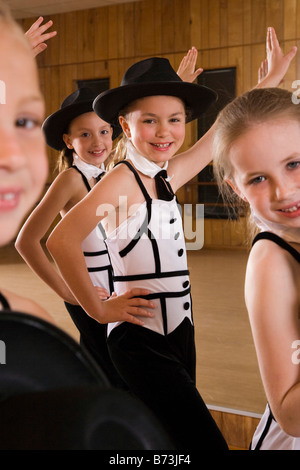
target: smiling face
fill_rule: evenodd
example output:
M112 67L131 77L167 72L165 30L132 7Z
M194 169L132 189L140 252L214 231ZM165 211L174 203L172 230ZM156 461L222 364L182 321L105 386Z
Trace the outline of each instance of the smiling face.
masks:
M179 98L168 96L152 96L137 100L132 104L126 117L120 116L120 122L127 137L130 138L134 146L143 156L161 166L172 157L179 149L183 143L185 136L185 125L186 115L183 102Z
M76 117L71 123L69 127L69 134L64 134L63 138L68 148L73 149L78 156L85 162L99 167L103 164L110 154L112 149L112 130L111 126L100 118L93 112L88 112Z
M234 186L240 197L247 200L256 214L271 222L278 223L295 228L300 228L300 123L294 119L282 119L284 118L253 125L249 130L237 139L230 149L229 158L233 168Z
M5 85L5 104L0 104L0 246L10 242L16 234L22 221L39 197L46 181L48 170L48 165L43 135L41 127L44 117L44 103L39 89L37 69L30 49L22 34L13 27L1 24L0 33L1 44L6 45L0 48L0 82Z

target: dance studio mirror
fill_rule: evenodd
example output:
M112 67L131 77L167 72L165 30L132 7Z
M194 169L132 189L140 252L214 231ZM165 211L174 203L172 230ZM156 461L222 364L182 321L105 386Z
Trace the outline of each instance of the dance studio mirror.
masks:
M46 50L37 57L42 91L45 97L46 115L58 109L64 97L75 91L80 80L108 79L110 87L119 87L124 71L135 62L152 56L167 57L175 70L192 45L198 49L197 65L209 73L198 76L210 87L209 77L222 74L222 85L226 74L228 86L222 88L229 100L256 85L259 65L266 55L266 32L269 25L275 26L282 47L288 51L298 40L300 23L294 19L300 17L299 2L278 0L265 2L238 0L215 1L199 0L148 0L114 3L114 5L101 7L96 0L94 8L72 11L56 10L49 16L58 32L57 37L51 39ZM181 204L203 204L205 195L207 208L204 213L204 246L197 250L189 249L187 254L191 280L197 356L197 386L207 405L220 410L233 410L239 413L258 415L263 413L266 403L266 399L261 381L244 298L244 278L249 249L246 244L247 230L245 216L238 220L229 220L215 189L210 166L177 193ZM17 294L33 299L51 313L58 325L78 340L79 335L61 299L31 271L15 250L12 242L9 246L0 249L0 288L13 290ZM196 122L186 127L185 149L192 145L200 134ZM46 191L55 177L57 152L48 149L49 173ZM291 83L296 79L299 63L295 61L291 65L283 87L291 89ZM26 31L36 18L26 16L17 18ZM199 120L198 125L208 125Z

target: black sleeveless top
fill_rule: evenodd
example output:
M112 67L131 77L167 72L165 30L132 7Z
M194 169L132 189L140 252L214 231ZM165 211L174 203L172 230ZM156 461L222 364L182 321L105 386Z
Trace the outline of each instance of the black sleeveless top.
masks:
M279 246L287 251L293 256L296 261L300 263L300 253L287 242L283 239L277 235L271 232L260 232L260 233L256 235L253 241L252 246L259 240L263 239L267 239L274 242L275 243Z
M287 242L283 239L277 235L271 232L261 232L256 235L253 241L252 246L259 240L266 239L272 241L282 248L290 253L297 262L300 263L300 253ZM254 449L252 450L260 450L261 446L269 431L272 421L272 420L276 421L269 406L268 406L269 411L269 415L266 424Z

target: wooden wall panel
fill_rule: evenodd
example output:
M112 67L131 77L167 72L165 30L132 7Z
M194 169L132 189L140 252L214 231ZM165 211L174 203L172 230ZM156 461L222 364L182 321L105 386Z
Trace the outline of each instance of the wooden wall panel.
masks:
M228 445L231 450L248 450L254 433L259 423L260 419L255 417L244 415L235 414L227 411L210 410L210 412L222 433Z
M51 40L46 51L38 56L37 61L39 66L42 90L45 97L47 115L56 110L66 96L74 90L78 79L109 78L111 87L118 86L126 69L136 61L153 56L167 57L176 70L183 56L192 45L199 50L198 65L205 69L232 66L237 67L237 95L256 85L258 68L265 55L265 41L267 26L274 26L285 53L295 44L300 45L300 0L143 0L139 2L128 3L55 15L51 17L58 32L57 37ZM238 224L224 221L206 220L205 225L205 246L242 246L245 232L245 224L243 220ZM300 59L298 54L287 74L283 87L290 88L293 81L300 77ZM179 191L180 202L196 202L197 189L194 185ZM187 136L183 150L193 144L196 138L196 125L192 124L187 127ZM56 152L49 150L50 167L49 184L54 178L53 170L57 156ZM35 18L21 21L23 28L27 30Z

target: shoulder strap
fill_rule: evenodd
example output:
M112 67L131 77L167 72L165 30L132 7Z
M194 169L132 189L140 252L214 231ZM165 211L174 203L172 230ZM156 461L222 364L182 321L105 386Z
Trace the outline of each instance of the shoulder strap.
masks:
M126 160L122 160L115 165L116 166L123 163L124 164L132 171L141 190L147 202L151 201L151 198L146 189L139 175L133 166Z
M79 172L81 174L82 178L87 190L90 191L91 189L91 188L86 177L85 176L75 165L72 165L71 169L72 168L73 168Z
M0 293L0 304L2 305L3 309L10 310L10 306L7 300L1 292Z
M260 232L260 233L256 235L253 241L252 246L259 240L263 239L267 239L272 241L287 251L300 263L300 253L288 243L280 237L277 235L271 232Z
M141 179L134 167L126 160L122 160L115 165L123 163L132 171L135 176L137 182L144 196L146 201L147 213L143 222L140 228L135 236L131 240L126 247L122 249L119 253L121 257L126 256L134 247L138 242L143 234L148 232L148 225L149 225L152 213L152 200L145 187L141 180Z

